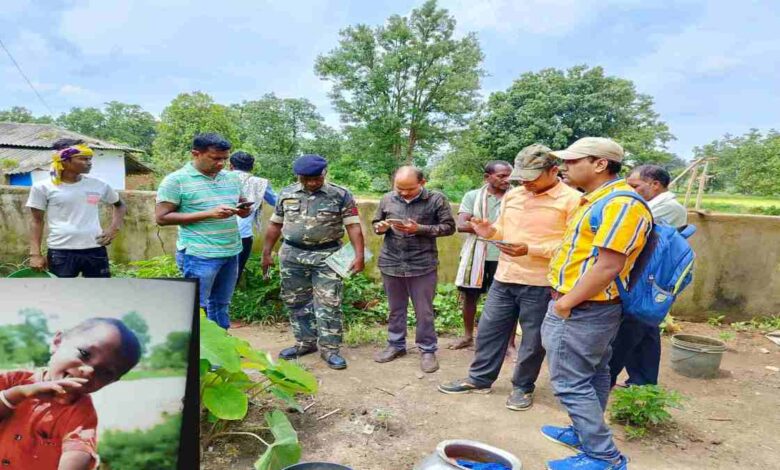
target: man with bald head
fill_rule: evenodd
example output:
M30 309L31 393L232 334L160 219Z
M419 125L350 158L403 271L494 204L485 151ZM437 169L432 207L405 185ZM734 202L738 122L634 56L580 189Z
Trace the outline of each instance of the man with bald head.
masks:
M388 362L406 354L407 308L410 297L414 307L416 319L416 344L421 353L421 371L428 373L435 372L439 367L435 355L437 348L437 337L434 327L433 304L437 281L438 254L436 242L437 237L453 235L456 225L448 200L442 193L428 191L424 186L426 182L422 170L409 166L402 166L396 172L394 178L394 190L383 196L372 222L375 233L385 237L378 260L378 265L389 302L388 346L375 356L375 361L381 363Z

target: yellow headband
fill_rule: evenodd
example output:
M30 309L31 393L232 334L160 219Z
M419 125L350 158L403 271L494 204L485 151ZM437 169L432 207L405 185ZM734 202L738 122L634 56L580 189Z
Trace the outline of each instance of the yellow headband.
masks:
M93 156L94 154L91 148L85 145L75 145L55 152L52 157L52 162L50 172L53 184L57 185L61 184L61 176L64 168L62 162L77 156Z

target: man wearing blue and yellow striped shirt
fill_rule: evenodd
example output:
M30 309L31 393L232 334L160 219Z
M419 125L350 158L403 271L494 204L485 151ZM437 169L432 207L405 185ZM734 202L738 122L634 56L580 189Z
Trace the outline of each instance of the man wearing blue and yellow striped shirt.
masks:
M543 426L542 433L548 438L580 452L578 456L548 462L549 470L622 470L627 468L627 460L616 447L604 417L610 386L609 362L611 354L611 345L620 325L622 310L616 282L627 284L630 271L645 244L652 226L652 217L643 204L629 197L616 197L604 206L599 227L590 227L593 204L615 191L632 191L631 187L618 177L624 154L623 148L611 139L587 137L578 140L565 150L551 153L565 162L561 168L566 183L584 190L580 207L569 222L562 243L552 259L548 276L552 289L552 298L542 328L542 341L547 353L551 382L555 394L569 414L573 424L567 427Z

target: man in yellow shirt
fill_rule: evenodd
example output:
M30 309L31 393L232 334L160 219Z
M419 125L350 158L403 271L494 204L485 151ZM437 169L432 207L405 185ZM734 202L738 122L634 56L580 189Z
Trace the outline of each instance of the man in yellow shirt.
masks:
M470 222L476 234L484 238L502 242L496 244L501 252L494 281L490 288L479 324L475 356L471 364L467 378L439 385L439 392L451 394L489 392L500 371L509 341L519 321L523 333L512 380L513 390L506 403L507 408L518 411L529 409L533 403L533 392L545 354L542 344L540 331L550 299L549 283L547 276L550 259L563 238L567 221L579 207L580 193L559 181L557 161L551 156L549 148L536 144L523 148L515 160L515 168L509 179L521 181L522 186L511 190L503 198L498 219L492 224L486 219L471 218Z
M545 437L581 452L578 456L547 462L549 470L626 470L628 461L615 446L611 432L603 417L610 388L609 362L611 354L611 345L620 325L622 310L616 282L627 285L629 274L646 241L652 226L652 217L643 204L629 197L618 197L611 200L603 207L600 226L592 228L590 223L593 204L614 191L632 191L631 187L618 177L624 153L622 147L611 139L587 137L577 141L565 150L552 153L563 160L562 170L567 183L584 189L581 206L569 222L562 244L551 261L548 277L553 290L552 299L542 326L542 341L547 354L551 382L556 396L569 413L573 425L568 427L542 426L542 432Z

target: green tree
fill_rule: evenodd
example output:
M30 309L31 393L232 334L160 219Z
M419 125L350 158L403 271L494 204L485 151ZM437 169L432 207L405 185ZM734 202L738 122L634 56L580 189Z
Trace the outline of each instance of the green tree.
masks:
M24 318L23 323L0 327L0 368L35 366L39 367L47 364L50 356L49 349L49 342L51 335L48 326L46 317L42 311L35 309L21 309L18 314Z
M181 369L187 367L187 363L189 340L190 336L188 332L173 332L169 333L164 343L153 346L148 362L150 368L155 369L176 368Z
M414 9L408 17L392 15L384 25L373 28L366 25L351 26L341 31L339 46L329 53L318 57L314 69L320 77L333 83L330 96L343 121L347 124L350 137L364 144L361 153L378 168L391 169L401 163L412 163L419 151L426 157L441 144L455 125L462 125L470 113L476 110L480 77L484 74L480 67L483 56L475 34L471 33L460 39L454 37L456 21L445 9L438 9L435 0L427 0L421 8Z
M512 161L520 149L533 143L541 143L555 149L564 148L581 137L592 136L613 138L626 148L629 164L668 162L673 157L666 149L666 144L674 138L667 126L653 109L653 101L650 96L638 93L631 81L616 77L606 76L602 68L580 65L564 71L550 68L536 73L525 73L506 90L491 94L482 117L478 123L479 133L477 141L491 157Z
M152 114L144 110L138 105L128 104L115 101L105 102L104 115L105 129L104 134L98 137L114 142L124 144L151 153L152 144L156 136L156 120Z
M709 171L715 176L709 183L710 189L760 196L780 196L780 132L771 129L764 135L756 129L753 129L741 136L726 135L722 139L714 141L709 144L694 149L695 158L706 156L718 158L715 162L710 164Z
M292 163L295 158L304 153L318 153L334 161L340 153L340 137L338 133L324 124L323 119L317 112L315 106L306 99L294 98L279 98L272 94L266 94L260 100L246 101L231 106L231 110L238 127L238 134L244 149L251 153L262 162L262 167L257 169L262 176L281 183L289 181L292 177Z
M7 110L0 110L0 122L32 123L41 123L46 124L54 121L50 116L46 115L37 117L33 116L31 111L24 107L14 106Z
M122 316L121 319L129 329L135 333L141 346L142 356L146 354L148 350L148 346L151 340L148 325L145 319L141 315L134 311L132 311Z
M158 126L158 133L153 145L153 163L161 174L165 174L178 168L190 159L190 152L193 137L198 133L209 132L215 132L220 134L231 142L234 148L239 148L241 143L238 137L238 129L231 113L227 107L215 103L209 95L201 92L179 94L163 111Z
M106 118L102 111L98 108L91 107L85 108L74 107L69 112L59 116L56 121L57 125L69 130L83 134L91 137L102 138L106 132Z

